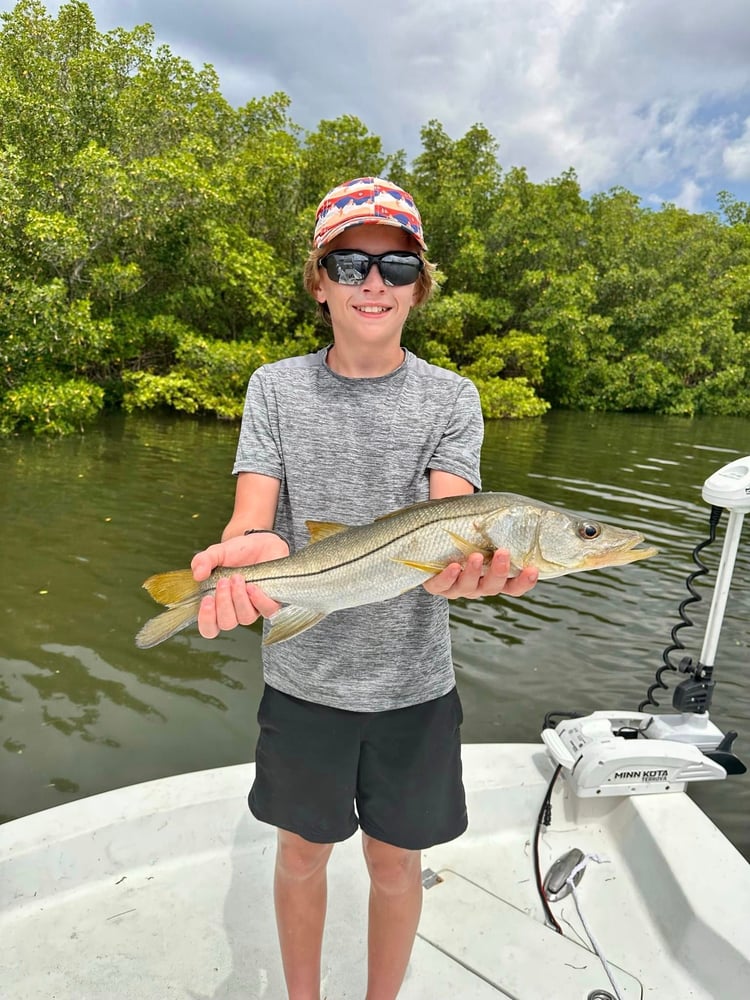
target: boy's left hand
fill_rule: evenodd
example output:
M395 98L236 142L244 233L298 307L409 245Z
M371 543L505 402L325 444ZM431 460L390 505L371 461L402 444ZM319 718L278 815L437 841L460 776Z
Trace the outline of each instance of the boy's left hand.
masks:
M506 550L497 550L488 568L483 573L484 565L482 555L477 552L468 557L465 564L453 563L440 573L426 581L422 586L430 593L451 599L460 598L477 598L501 594L518 597L526 593L534 587L538 579L538 572L536 568L530 567L523 570L518 576L510 577L510 556Z

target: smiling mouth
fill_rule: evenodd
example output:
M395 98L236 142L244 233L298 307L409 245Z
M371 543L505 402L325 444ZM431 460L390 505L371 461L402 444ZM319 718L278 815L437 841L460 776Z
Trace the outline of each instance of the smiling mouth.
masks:
M382 314L390 311L389 307L381 306L356 306L355 309L362 313L375 315Z

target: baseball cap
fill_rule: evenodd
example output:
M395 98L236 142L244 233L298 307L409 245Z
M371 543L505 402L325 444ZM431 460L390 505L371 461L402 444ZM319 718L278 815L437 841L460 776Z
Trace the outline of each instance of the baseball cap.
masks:
M350 227L363 224L380 224L398 227L414 237L422 249L426 250L420 214L411 195L398 186L382 178L364 177L348 181L332 189L322 200L317 211L313 242L314 247L321 248Z

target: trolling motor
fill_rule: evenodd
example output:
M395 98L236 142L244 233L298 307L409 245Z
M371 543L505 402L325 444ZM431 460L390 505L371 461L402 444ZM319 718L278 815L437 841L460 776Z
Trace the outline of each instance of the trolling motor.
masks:
M535 878L547 925L563 936L563 930L549 905L572 892L583 927L609 978L617 998L622 997L609 964L584 920L575 887L582 877L587 860L607 860L574 848L557 858L543 879L540 855L540 834L551 824L552 792L560 775L578 800L683 791L688 782L721 779L746 772L746 767L731 750L737 732L722 733L708 717L714 688L713 665L745 514L750 512L750 456L724 466L705 481L701 495L711 505L710 538L695 548L692 557L698 567L685 582L690 595L679 607L680 621L672 630L672 645L663 652L663 663L637 712L598 711L588 715L572 712L548 712L541 735L548 754L556 764L540 809L532 840ZM678 631L693 624L685 610L689 604L702 598L692 585L697 577L708 572L698 553L714 540L718 524L725 507L730 514L699 663L686 656L675 667L668 654L686 648L677 635ZM658 706L652 692L667 688L661 677L667 669L688 675L673 692L672 706L677 714L652 715L642 711L646 705ZM590 993L590 1000L607 997L615 999L608 991L598 990Z
M723 767L728 774L743 774L747 769L731 750L737 732L723 733L708 717L715 684L713 677L715 657L745 515L750 513L750 456L729 463L705 480L702 492L703 499L711 504L711 542L715 534L715 530L724 508L730 512L700 658L695 665L690 657L684 657L676 669L688 676L673 690L672 707L681 714L655 715L644 735L650 739L668 739L697 746L705 755ZM693 624L684 613L685 604L700 599L690 584L699 573L694 573L687 583L692 596L680 606L683 622L674 629L672 635L674 641L677 628ZM669 651L685 648L677 639L674 645L665 651L665 663L675 670L668 658ZM640 709L647 703L656 704L652 697L653 685ZM704 573L706 568L696 557L697 549L694 558Z
M711 505L710 538L695 548L692 558L699 568L690 575L686 583L690 596L679 606L680 621L672 630L673 644L664 651L663 663L637 712L597 712L584 716L579 713L548 713L542 735L547 750L578 797L589 797L682 791L688 781L719 779L746 772L746 767L732 751L737 732L723 733L708 717L714 687L713 666L745 514L750 513L750 456L725 465L705 481L701 495ZM685 610L688 605L701 599L692 582L708 571L698 553L714 540L723 509L728 509L730 514L700 658L696 664L686 655L676 667L668 654L686 648L677 635L678 631L693 624ZM654 690L667 688L661 677L666 669L688 675L674 690L672 704L677 713L653 715L643 712L646 705L659 706L653 697ZM553 723L552 715L566 715L562 722Z

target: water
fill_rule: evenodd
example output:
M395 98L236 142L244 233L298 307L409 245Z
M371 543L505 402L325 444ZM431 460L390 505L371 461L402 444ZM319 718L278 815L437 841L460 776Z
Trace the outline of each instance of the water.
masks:
M23 438L0 442L0 505L4 554L0 593L0 818L6 820L103 790L165 775L251 760L257 733L255 713L262 684L258 628L241 629L211 642L192 631L149 651L136 650L132 636L157 609L140 585L150 573L186 565L193 552L216 540L231 511L236 425L163 416L109 417L83 437L46 441ZM646 416L554 413L538 421L489 424L483 460L484 488L519 492L641 530L661 550L656 559L542 583L527 598L455 602L451 625L459 686L465 706L465 741L536 741L547 711L557 710L635 709L645 696L677 618L694 547L708 536L708 510L699 493L704 479L727 462L750 453L748 421L731 418L692 420ZM720 728L741 733L734 749L750 759L750 589L750 546L745 529L716 659L716 689L711 715ZM692 786L690 793L750 860L750 778ZM696 627L679 632L689 654L698 658L726 517L716 543L703 553L711 574L699 584L705 600L689 609ZM656 695L668 711L674 679L669 675L670 692Z

